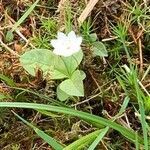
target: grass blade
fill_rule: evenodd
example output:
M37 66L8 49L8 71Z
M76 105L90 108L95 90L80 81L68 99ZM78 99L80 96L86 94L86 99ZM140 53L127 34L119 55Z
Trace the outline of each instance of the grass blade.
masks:
M47 96L39 93L37 92L32 91L28 89L21 88L15 87L10 87L10 88L22 91L33 94L37 96L42 99L46 100L52 104L50 105L55 105L65 107L70 107L61 102Z
M12 86L16 86L15 82L13 80L6 76L2 74L0 74L0 79L4 81L4 83L5 81L7 85Z
M39 1L40 0L36 0L35 3L33 3L30 7L23 15L20 19L16 22L11 30L11 32L15 31L20 24L26 19L33 10Z
M95 139L99 134L101 131L102 130L97 130L87 135L82 137L71 144L63 149L64 150L74 150L79 148L80 147L81 148L82 146L82 148L89 144L90 143L94 140L95 140Z
M137 131L136 133L136 139L135 144L136 150L139 150L139 145L137 135Z
M130 99L128 96L126 96L122 105L121 106L121 110L120 108L119 114L121 114L125 111Z
M144 104L141 94L142 96L142 93L138 85L136 72L135 71L133 76L134 82L134 84L136 92L136 94L139 106L139 110L141 115L140 121L142 126L144 141L144 146L145 150L149 150L148 135L147 125L145 117L145 111Z
M12 111L14 114L16 116L23 122L32 128L33 128L33 129L37 134L38 135L51 146L56 150L62 150L64 147L60 144L53 138L48 135L36 127L34 126L30 123L25 120L17 114L16 113Z
M89 150L94 150L99 143L108 131L109 129L109 127L105 127L107 128L102 129L100 133L93 143L92 143L88 149Z
M84 112L79 111L69 108L54 106L42 104L29 103L15 102L0 102L0 107L10 107L21 108L25 108L39 110L45 110L55 112L62 113L74 116L79 117L91 123L95 124L100 127L102 125L107 126L116 130L122 134L124 136L130 140L134 143L136 139L136 136L134 131L124 127L116 123L101 117L97 116ZM143 144L143 139L139 136L138 135L138 140L140 144Z

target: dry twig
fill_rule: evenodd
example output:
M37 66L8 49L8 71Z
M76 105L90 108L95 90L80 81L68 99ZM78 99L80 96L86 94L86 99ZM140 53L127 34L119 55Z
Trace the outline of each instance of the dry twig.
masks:
M81 25L85 20L90 13L93 9L96 4L99 0L90 0L83 12L81 14L79 18L78 19L79 24Z

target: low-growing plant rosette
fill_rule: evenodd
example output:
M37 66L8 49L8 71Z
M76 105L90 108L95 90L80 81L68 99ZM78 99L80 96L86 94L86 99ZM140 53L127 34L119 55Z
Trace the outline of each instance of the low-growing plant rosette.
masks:
M76 96L84 96L84 90L83 81L85 77L85 73L82 71L77 69L81 62L83 58L83 53L81 48L82 38L82 37L76 35L74 31L70 31L67 35L61 32L58 32L57 37L57 39L52 39L51 41L51 45L55 48L51 51L47 49L34 49L26 52L20 57L20 61L25 70L30 74L34 76L35 76L37 69L40 69L43 73L44 77L48 77L47 76L51 79L53 79L57 80L61 79L62 82L58 85L57 90L57 96L59 100L64 101L71 97Z

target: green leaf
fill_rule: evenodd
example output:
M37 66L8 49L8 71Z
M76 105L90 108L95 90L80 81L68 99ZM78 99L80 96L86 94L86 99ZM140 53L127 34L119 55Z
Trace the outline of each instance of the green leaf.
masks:
M72 74L78 66L82 60L83 56L83 52L81 51L80 51L69 57L63 57L55 55L54 53L49 50L45 49L34 49L24 53L20 58L20 61L25 70L30 74L34 76L35 76L37 69L41 69L39 70L43 71L43 75L45 76L48 74L50 74L51 79L57 79L70 78Z
M92 43L93 48L92 46L92 48L94 57L97 56L103 57L107 57L108 55L108 53L105 46L102 42L96 42Z
M51 79L63 79L68 77L68 74L63 71L60 71L59 69L59 71L55 69L53 69L53 71L51 73ZM62 74L62 72L63 72L63 73Z
M88 134L89 135L86 135L77 140L69 145L62 150L74 150L79 148L80 147L81 149L81 146L83 150L85 146L89 144L94 140L95 140L96 137L100 134L101 130L97 130L93 132Z
M6 36L6 41L9 42L13 41L14 37L13 33L11 32L13 31L7 31Z
M53 72L52 75L52 79L58 79L65 78L67 76L69 78L70 78L72 74L79 65L81 62L83 57L83 53L84 52L80 51L79 52L74 54L74 55L67 57L55 56L55 65L54 70L57 72Z
M71 96L84 96L83 84L82 81L77 82L79 81L75 81L75 82L70 79L68 79L64 81L60 84L60 89L66 93Z
M10 87L16 86L15 82L10 78L2 74L0 74L0 79L4 81L4 83L5 81L7 85L12 86Z
M71 96L65 93L65 92L61 90L59 86L57 88L57 96L60 101L64 101L68 99L68 98Z
M11 32L15 31L20 24L27 18L34 9L37 4L39 1L40 0L36 0L30 7L23 15L14 25L11 31Z
M84 80L86 77L86 73L85 75L84 71L80 70L76 70L74 73L74 77L78 77L76 76L80 77L81 80Z
M55 114L57 113L53 113L49 111L42 110L38 110L38 112L44 115L49 116L53 118L61 118L63 116L59 115Z
M73 96L84 96L84 92L83 81L84 78L83 73L82 73L78 70L76 70L71 77L71 78L64 81L59 85L60 89L67 94Z
M134 143L137 138L138 138L138 142L141 144L143 144L143 138L138 134L136 137L136 132L128 128L122 126L117 123L113 122L110 120L94 115L84 112L75 110L70 108L54 106L50 105L40 104L31 103L13 102L0 102L0 107L4 107L2 108L8 107L21 108L25 108L39 110L43 110L55 112L60 113L62 113L74 116L79 117L87 121L88 122L92 123L92 124L97 126L97 127L101 128L101 125L107 126L113 129L114 129L119 132L126 137L126 138Z
M90 37L91 42L95 42L97 39L97 34L96 33L92 33L89 35Z
M144 103L146 112L149 112L150 110L150 96L148 96L144 98Z
M124 99L123 104L122 104L118 114L123 114L121 113L125 112L126 109L130 100L130 99L127 95Z
M89 150L95 150L96 147L103 138L108 131L109 129L109 127L105 127L107 128L102 129L100 133L95 140L90 146L88 149Z
M59 141L57 141L53 138L48 135L36 127L34 126L30 123L25 120L17 114L14 112L13 112L15 116L16 116L26 124L32 128L33 128L33 129L37 134L38 135L46 142L56 150L63 150L64 147L60 144L57 142Z
M53 53L49 50L45 49L34 49L29 51L28 51L23 54L20 58L20 61L25 70L30 74L34 76L35 76L37 69L41 69L43 71L43 75L51 74L51 72L53 68L52 66L54 66L54 61L55 57Z
M10 100L11 96L2 94L0 92L0 100L7 99L9 98Z

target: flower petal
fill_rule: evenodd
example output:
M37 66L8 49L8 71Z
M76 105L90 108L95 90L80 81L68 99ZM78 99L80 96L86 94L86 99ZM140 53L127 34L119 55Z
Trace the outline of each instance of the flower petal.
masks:
M54 40L51 40L51 45L55 48L56 47L58 43L56 39L52 39Z
M66 39L67 37L64 33L60 32L57 33L57 38L60 39Z
M72 31L68 33L68 38L71 39L76 39L76 35L74 31Z
M81 50L81 46L80 46L82 42L82 37L80 37L76 36L75 32L74 31L70 31L72 32L68 33L68 35L66 35L63 33L62 32L58 32L57 37L57 39L55 39L51 40L51 43L54 48L53 53L56 53L54 54L58 55L62 56L67 57L72 55L80 50Z
M82 37L77 37L76 42L77 45L81 45L82 41Z

